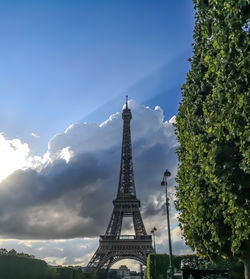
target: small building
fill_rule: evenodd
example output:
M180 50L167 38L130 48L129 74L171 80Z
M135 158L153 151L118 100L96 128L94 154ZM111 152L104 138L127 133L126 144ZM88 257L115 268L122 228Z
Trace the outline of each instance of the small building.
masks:
M121 278L126 279L130 279L130 269L125 265L121 265L118 270L117 273L120 277L121 275Z

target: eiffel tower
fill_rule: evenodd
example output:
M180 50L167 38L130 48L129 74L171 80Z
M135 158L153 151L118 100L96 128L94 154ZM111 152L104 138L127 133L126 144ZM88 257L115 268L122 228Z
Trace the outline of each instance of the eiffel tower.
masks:
M154 253L152 245L152 236L147 234L143 222L140 211L140 200L136 199L136 194L133 170L130 124L132 116L131 111L128 107L128 98L126 95L126 105L122 112L123 126L123 134L121 158L120 173L117 195L113 203L114 206L110 221L105 234L100 236L98 248L88 264L86 271L94 273L98 273L102 271L108 272L109 268L115 263L123 259L131 259L136 260L146 265L147 254ZM121 235L122 223L124 217L132 217L134 227L135 235Z

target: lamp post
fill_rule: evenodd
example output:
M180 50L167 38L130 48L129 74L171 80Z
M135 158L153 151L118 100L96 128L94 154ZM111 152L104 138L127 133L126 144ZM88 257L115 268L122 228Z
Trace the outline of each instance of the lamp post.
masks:
M155 231L157 231L157 229L155 226L151 231L151 232L153 235L153 241L155 254L156 254L156 250L155 239Z
M171 175L171 174L167 169L164 173L162 183L161 181L161 186L165 186L166 194L166 207L167 219L168 231L169 249L169 268L170 278L173 279L173 269L172 252L171 235L170 228L169 211L169 199L167 193L167 177L170 177Z
M142 266L144 265L140 264L140 271L141 279L143 279L143 270Z
M151 231L151 232L153 235L154 250L155 255L154 256L154 273L156 277L156 253L155 238L155 231L157 230L155 226Z

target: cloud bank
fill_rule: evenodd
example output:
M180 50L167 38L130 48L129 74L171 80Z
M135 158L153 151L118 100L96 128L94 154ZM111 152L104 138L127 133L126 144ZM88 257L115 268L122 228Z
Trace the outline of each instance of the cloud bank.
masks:
M69 239L83 237L94 238L105 232L112 210L112 201L116 196L119 174L122 137L122 125L121 112L117 112L100 125L88 123L80 123L74 124L67 128L64 133L55 135L48 143L48 152L41 158L36 158L36 163L18 169L0 183L0 236L4 238L48 240L49 239ZM142 202L142 215L148 233L155 225L158 229L157 234L159 246L165 247L166 233L165 194L160 184L164 170L168 168L171 172L172 176L169 181L169 191L173 201L174 195L175 176L177 171L177 159L175 153L177 143L173 125L174 117L165 122L163 112L160 107L151 108L136 104L133 100L128 102L132 112L131 128L134 169L137 196ZM176 227L176 213L172 204L171 210L172 214L173 234ZM26 150L26 160L34 163L34 158L28 156L28 150ZM131 229L128 224L126 230ZM178 237L175 242L181 241Z

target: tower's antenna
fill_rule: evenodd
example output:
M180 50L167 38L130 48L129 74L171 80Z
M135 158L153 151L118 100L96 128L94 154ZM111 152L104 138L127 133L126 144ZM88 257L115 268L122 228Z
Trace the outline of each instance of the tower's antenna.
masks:
M128 109L128 95L126 95L126 109Z

